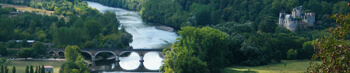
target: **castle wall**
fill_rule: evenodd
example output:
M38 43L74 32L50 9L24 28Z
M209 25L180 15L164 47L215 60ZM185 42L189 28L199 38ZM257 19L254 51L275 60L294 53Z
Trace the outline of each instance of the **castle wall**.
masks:
M283 27L283 25L285 22L284 23L285 13L280 13L279 19L279 23L278 23L280 27Z
M301 6L299 7L297 7L293 9L292 14L284 14L286 13L282 10L280 14L279 21L279 23L278 23L280 27L283 27L291 31L295 31L297 27L298 28L299 28L298 25L300 25L302 29L307 29L307 27L311 27L314 26L315 20L315 13L305 13L303 7ZM297 20L297 18L302 18L302 20L300 21Z
M298 24L297 21L293 20L287 20L287 23L285 24L285 28L291 31L295 31Z
M284 22L283 27L291 31L295 31L298 24L296 19L295 21L290 14L287 14L285 17L284 21L285 23Z
M315 13L305 13L304 20L303 18L303 23L307 23L307 26L314 26L315 20Z

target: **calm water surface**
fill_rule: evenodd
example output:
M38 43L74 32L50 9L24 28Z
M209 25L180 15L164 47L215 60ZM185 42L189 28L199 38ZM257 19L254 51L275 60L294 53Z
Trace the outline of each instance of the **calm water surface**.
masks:
M87 2L90 7L95 8L101 12L103 12L102 13L106 11L115 12L118 19L121 24L122 27L129 33L133 35L133 42L129 44L135 49L157 49L161 48L168 47L175 42L176 38L179 37L175 32L171 32L167 31L159 30L152 26L145 25L145 24L142 20L138 12L130 11L119 8L116 8L105 6L101 4L94 2ZM162 65L162 61L163 59L158 55L161 55L157 52L148 52L144 57L144 65L147 69L154 70L158 70L161 65ZM140 64L139 62L140 58L138 54L133 52L127 57L120 57L120 65L123 69L130 70L136 69L139 65ZM106 68L113 68L116 62L112 61L97 61L97 66L103 66ZM117 71L115 72L104 72L107 73L118 73Z

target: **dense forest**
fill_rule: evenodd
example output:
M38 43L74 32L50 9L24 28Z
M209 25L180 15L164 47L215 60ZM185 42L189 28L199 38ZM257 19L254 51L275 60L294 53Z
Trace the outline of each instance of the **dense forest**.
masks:
M89 1L93 1L101 3L105 5L115 7L119 7L127 9L139 11L145 21L152 23L157 23L163 25L167 25L178 29L182 26L199 26L214 25L222 23L230 22L234 22L243 23L252 21L254 25L253 26L256 31L271 32L268 30L262 29L270 27L260 23L269 22L267 21L272 20L269 24L277 23L278 15L281 10L286 10L286 12L290 12L294 7L301 6L305 8L307 12L315 12L317 20L325 20L329 14L333 14L338 13L343 14L349 11L349 9L343 6L348 3L344 0L87 0ZM316 27L321 29L327 27L328 22L319 22Z
M346 5L349 3L345 0L86 0L97 2L109 6L122 8L139 12L143 20L149 23L153 23L159 25L164 25L172 27L178 30L178 33L181 37L171 46L171 50L163 52L166 54L163 65L160 71L167 73L195 73L199 72L210 73L220 73L224 67L235 65L255 66L264 65L274 62L280 62L284 59L292 60L299 59L309 59L313 57L315 50L313 45L321 42L315 39L326 36L337 35L336 32L328 33L326 28L335 27L343 21L336 21L333 19L327 19L334 14L347 14L350 10ZM8 13L16 10L12 8L4 8L0 9L0 25L5 27L0 27L0 41L3 42L20 39L27 40L32 39L43 42L53 42L56 48L78 48L67 45L77 45L83 48L126 48L132 40L131 35L127 33L122 29L118 30L119 23L114 13L107 12L102 14L95 10L88 7L85 1L79 0L45 0L40 2L24 0L23 2L14 2L11 0L0 0L0 3L8 3L25 5L33 7L55 11L55 14L67 16L68 21L52 16L38 15L28 12L17 15L10 15ZM314 12L316 15L316 22L314 28L304 29L299 29L294 32L281 27L277 25L280 11L284 10L289 14L296 6L303 6L307 12ZM17 48L22 47L30 47L24 43L11 44L15 42L0 43L0 45ZM315 51L320 56L329 54L319 54L318 52L329 52L327 51ZM321 44L317 47L328 47ZM342 36L336 38L344 38L350 36ZM324 38L327 39L334 40L334 38ZM29 51L32 49L28 49L22 51ZM0 47L1 50L6 47Z
M40 9L44 9L52 11L55 11L55 14L60 15L68 16L72 16L73 14L76 15L80 15L88 13L90 13L94 14L93 12L97 13L98 12L93 10L95 9L90 8L87 4L87 3L81 0L53 0L55 1L49 0L43 0L39 2L37 1L31 1L29 5L31 7Z
M120 49L128 47L130 42L132 42L132 35L128 33L123 29L120 29L120 24L117 19L115 13L109 12L101 13L94 9L86 8L88 10L93 10L91 11L83 11L87 13L82 14L78 13L73 13L76 15L72 15L65 17L59 18L56 16L40 15L33 12L23 12L16 14L9 14L12 12L16 12L16 8L0 8L0 21L1 25L0 29L1 33L0 32L1 49L5 51L1 51L1 55L5 56L12 53L7 53L6 48L27 48L19 51L18 56L21 57L37 57L42 56L47 54L41 51L45 48L64 48L69 45L76 45L82 48L118 48ZM35 40L36 43L34 45L30 45L26 40ZM45 42L54 44L54 46L48 47L43 46ZM85 3L84 1L80 3ZM15 41L20 40L22 41ZM41 48L34 48L39 47Z
M49 15L41 15L34 12L27 12L23 11L18 13L15 8L3 8L0 6L0 46L0 56L15 56L27 59L28 57L35 58L48 57L52 56L47 56L46 49L51 48L65 48L65 54L66 62L61 66L60 73L89 73L84 59L80 53L80 48L95 48L118 49L124 49L129 47L129 45L132 41L132 35L126 32L123 28L119 27L120 25L115 13L107 12L101 13L95 9L88 7L86 1L76 0L46 0L39 2L27 0L16 2L11 1L13 0L8 0L4 1L0 1L2 3L14 4L30 6L36 8L45 9L55 11L55 14L59 15L63 15L65 17L59 17L55 15L47 16ZM7 51L7 48L24 48L18 51ZM31 44L26 41L29 40L34 40L36 43ZM48 44L53 44L53 46L46 45Z
M1 41L6 42L10 40L34 40L48 43L53 42L56 48L63 48L67 45L77 45L81 46L85 48L124 48L130 44L127 43L131 42L131 35L122 30L118 30L119 24L114 13L107 12L103 14L100 13L95 15L82 15L79 17L75 15L69 17L69 21L66 22L63 18L59 19L55 16L38 15L34 13L25 12L25 13L13 16L9 15L5 15L1 16L1 31L5 31L1 33ZM17 42L9 42L8 48L12 48L29 47L21 44L11 44ZM108 45L114 43L119 45Z
M174 72L209 72L216 73L221 71L220 68L233 65L246 65L251 66L264 65L273 62L279 62L283 59L310 59L314 53L313 45L316 41L316 39L326 35L330 35L325 28L333 27L335 25L335 21L327 18L333 14L345 14L349 12L349 8L346 7L348 1L342 0L87 0L90 1L94 1L108 6L124 8L126 9L139 11L142 18L146 22L169 26L179 30L179 34L182 38L172 46L172 50L167 52L165 63L162 68L162 71L171 73ZM285 10L287 13L297 6L303 6L306 10L306 12L314 12L316 15L316 22L317 22L313 28L303 29L293 32L278 26L278 18L280 11ZM222 41L215 38L213 33L221 33L223 32L229 36L221 36ZM208 54L215 54L217 58L207 58ZM213 53L212 51L220 52L220 54ZM204 43L214 41L218 43ZM194 67L189 68L188 65L194 65ZM185 26L196 26L194 27L183 27ZM229 43L227 45L219 43ZM210 39L204 38L207 37L210 36ZM207 49L202 47L208 47Z

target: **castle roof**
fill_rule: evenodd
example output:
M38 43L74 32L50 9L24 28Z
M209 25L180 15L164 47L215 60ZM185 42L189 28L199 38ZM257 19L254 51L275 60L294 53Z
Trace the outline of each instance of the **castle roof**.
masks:
M294 10L303 10L305 9L301 6L297 7L292 10L296 9Z
M285 13L285 10L282 9L280 13Z

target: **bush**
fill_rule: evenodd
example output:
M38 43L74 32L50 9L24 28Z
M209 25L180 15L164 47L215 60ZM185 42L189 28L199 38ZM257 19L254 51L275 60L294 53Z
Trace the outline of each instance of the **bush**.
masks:
M289 49L287 53L287 59L292 59L290 60L297 59L295 58L299 55L298 54L297 50L291 49Z

